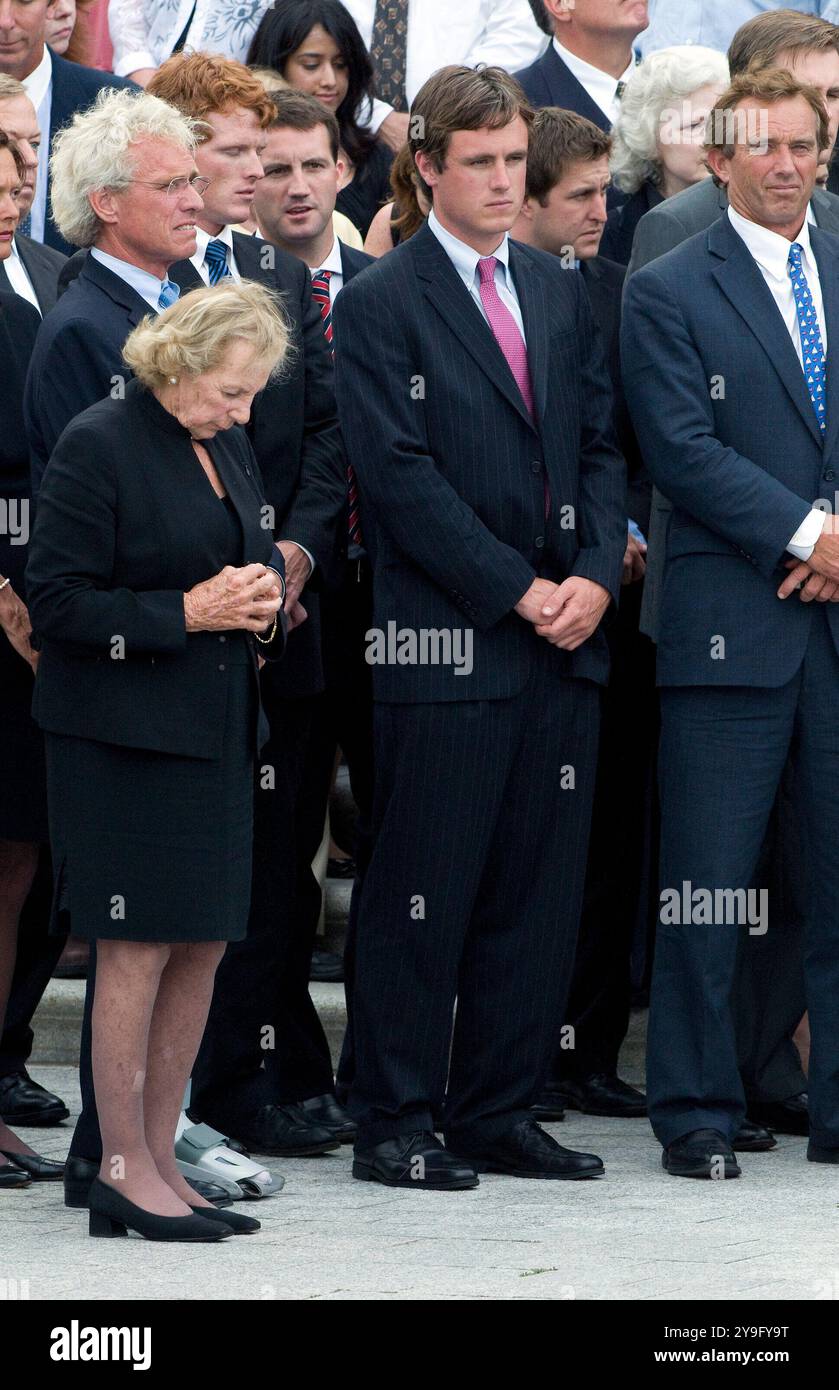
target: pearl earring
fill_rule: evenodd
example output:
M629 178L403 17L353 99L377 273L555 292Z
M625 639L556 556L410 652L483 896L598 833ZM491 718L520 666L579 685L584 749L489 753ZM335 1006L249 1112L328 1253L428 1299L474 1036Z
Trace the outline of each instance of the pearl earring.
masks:
M174 385L177 384L178 379L174 376L170 376L169 380L170 384Z

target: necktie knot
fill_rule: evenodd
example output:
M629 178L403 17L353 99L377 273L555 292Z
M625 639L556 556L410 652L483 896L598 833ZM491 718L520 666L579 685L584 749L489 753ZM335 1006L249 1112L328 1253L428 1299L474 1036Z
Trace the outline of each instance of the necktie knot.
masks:
M205 262L208 268L210 285L216 285L220 279L230 275L227 259L227 246L223 240L216 238L208 242L205 252Z
M180 287L167 278L162 284L158 305L161 310L165 310L178 300L180 293Z
M491 284L494 282L495 270L499 260L495 257L488 257L479 260L478 265L480 280L482 285Z
M803 249L800 243L795 242L791 245L789 254L788 263L791 269L800 269L802 259Z

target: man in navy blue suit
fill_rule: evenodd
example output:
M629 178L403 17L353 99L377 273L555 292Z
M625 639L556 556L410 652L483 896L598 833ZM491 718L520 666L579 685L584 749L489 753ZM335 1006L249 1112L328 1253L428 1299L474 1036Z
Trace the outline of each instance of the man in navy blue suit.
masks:
M620 92L635 63L633 42L648 26L648 0L573 0L538 0L554 38L546 50L534 63L515 74L533 107L554 106L571 110L609 131L618 114Z
M553 257L507 239L524 197L530 110L516 82L501 70L447 67L427 81L412 105L412 152L432 212L425 227L346 286L335 306L339 414L364 505L365 541L373 561L374 617L366 655L373 668L376 779L374 845L360 906L350 1006L357 1066L349 1104L358 1124L353 1176L398 1187L455 1189L475 1186L479 1169L538 1178L587 1178L603 1173L600 1159L560 1148L529 1113L558 1040L559 1016L572 961L584 876L597 738L599 691L609 667L600 621L619 590L626 536L624 467L610 431L611 392L582 279L567 274ZM443 1113L446 1148L434 1137L435 1117Z
M794 748L803 842L807 844L805 972L812 1041L809 1072L810 1139L808 1159L839 1163L839 1040L835 1003L839 986L838 858L839 802L833 770L839 750L839 520L835 514L839 431L839 240L807 221L820 151L828 145L827 116L818 93L787 71L767 69L738 76L709 117L707 152L710 168L727 190L730 207L721 219L629 279L623 315L623 368L627 397L647 466L674 508L667 546L656 674L661 690L661 898L648 1043L648 1105L667 1171L683 1177L736 1177L740 1171L731 1146L746 1109L738 1068L731 995L739 935L767 930L766 894L749 888L787 756Z
M70 256L74 249L57 227L50 208L49 155L55 135L70 122L75 112L88 109L102 89L135 87L125 79L68 61L51 52L45 42L46 22L55 8L55 0L5 0L0 9L0 70L22 82L36 110L41 137L36 195L26 223L19 231Z

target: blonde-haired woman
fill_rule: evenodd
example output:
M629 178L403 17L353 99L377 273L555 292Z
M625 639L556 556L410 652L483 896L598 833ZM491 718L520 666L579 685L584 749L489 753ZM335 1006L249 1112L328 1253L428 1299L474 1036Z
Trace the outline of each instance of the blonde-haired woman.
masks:
M619 116L612 130L613 148L610 164L613 182L624 193L630 195L627 201L610 212L599 251L603 257L628 265L635 229L641 217L660 202L709 176L702 149L707 115L730 81L727 57L715 50L697 45L680 45L654 52L632 72L622 95Z
M254 760L259 744L258 661L280 655L285 637L283 560L271 540L255 457L243 429L253 400L288 354L289 332L278 304L260 285L232 283L187 294L158 317L142 321L125 342L125 357L134 374L122 397L104 399L75 418L60 437L44 475L27 572L31 620L41 652L33 710L46 736L50 828L56 871L56 907L68 910L73 934L97 942L97 977L92 1023L93 1072L104 1154L90 1197L90 1234L122 1235L128 1227L152 1239L205 1241L259 1228L257 1221L213 1208L197 1196L175 1167L174 1139L183 1093L203 1033L217 965L228 941L245 936L250 897Z

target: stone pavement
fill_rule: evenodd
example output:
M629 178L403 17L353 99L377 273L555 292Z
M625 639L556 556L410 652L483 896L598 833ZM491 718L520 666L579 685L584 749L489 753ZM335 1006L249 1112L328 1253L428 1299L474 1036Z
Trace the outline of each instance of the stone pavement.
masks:
M15 1289L32 1299L149 1299L502 1300L839 1299L839 1172L805 1162L805 1141L783 1136L770 1154L741 1155L742 1179L728 1182L694 1182L666 1176L646 1122L589 1118L573 1113L549 1129L561 1143L603 1155L608 1174L597 1182L553 1183L484 1176L478 1189L454 1194L412 1193L351 1180L349 1150L318 1158L270 1161L287 1177L284 1191L276 1197L238 1207L263 1221L262 1232L209 1247L173 1246L134 1239L112 1242L87 1237L85 1214L63 1208L60 1184L41 1184L0 1195L0 1291ZM36 1065L32 1075L78 1108L75 1072L70 1066ZM22 1131L33 1146L50 1156L63 1156L69 1143L70 1124L59 1129ZM622 1069L628 1080L639 1080L643 1019L636 1015Z

